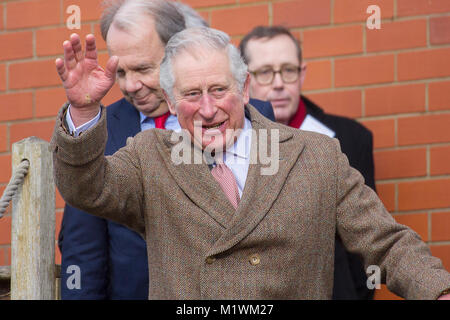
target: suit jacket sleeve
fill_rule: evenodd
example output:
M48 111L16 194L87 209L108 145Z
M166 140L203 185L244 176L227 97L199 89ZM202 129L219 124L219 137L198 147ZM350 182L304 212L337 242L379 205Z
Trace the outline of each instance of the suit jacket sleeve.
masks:
M347 158L340 152L339 143L335 140L336 146L335 154L336 162L336 204L337 230L346 248L351 252L359 254L363 257L366 269L369 265L375 265L380 267L382 283L386 283L389 290L407 299L436 299L442 291L450 286L450 274L444 269L441 261L437 258L432 256L428 247L414 231L405 226L398 224L386 210L373 190L366 186L360 173L349 166Z
M143 199L143 193L139 163L132 143L121 149L113 156L103 156L107 138L106 121L106 113L104 109L98 123L92 128L84 132L78 137L73 137L68 134L63 124L63 115L67 105L62 108L58 115L51 143L53 155L55 182L66 203L80 209L125 225L143 235L144 231L144 221L142 213Z
M62 254L61 273L61 298L64 300L82 299L83 300L102 300L108 298L107 290L108 282L107 272L108 268L108 229L106 220L99 218L70 206L66 204L58 243ZM70 281L71 273L66 273L70 265L75 265L79 266L81 274L81 288L69 288L66 281Z

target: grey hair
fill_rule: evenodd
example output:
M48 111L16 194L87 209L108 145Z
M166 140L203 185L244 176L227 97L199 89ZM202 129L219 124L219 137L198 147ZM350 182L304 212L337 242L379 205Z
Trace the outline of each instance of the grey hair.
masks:
M171 1L159 0L107 0L103 2L104 9L101 18L100 25L102 37L106 41L109 28L113 25L122 30L129 30L133 28L140 29L137 18L148 15L154 18L156 30L161 41L166 44L174 34L185 29L185 20L182 14L177 9Z
M173 2L173 6L174 4L178 10L183 16L185 20L186 28L197 27L202 27L200 26L209 27L209 24L193 9L189 6L179 2Z
M229 60L231 74L237 83L239 91L242 93L247 76L247 66L243 60L238 49L234 45L230 43L230 37L225 33L215 29L204 27L195 27L186 29L176 34L170 39L165 48L165 55L160 66L160 86L167 93L170 102L174 102L173 91L175 80L172 68L172 61L181 53L193 49L191 52L195 53L195 50L200 47L201 48L211 49L215 51L225 51Z

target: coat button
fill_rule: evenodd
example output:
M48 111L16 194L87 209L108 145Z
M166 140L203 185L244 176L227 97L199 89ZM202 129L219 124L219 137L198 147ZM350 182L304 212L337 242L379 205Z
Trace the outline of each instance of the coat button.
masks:
M255 266L259 264L260 262L260 256L257 254L253 254L249 256L249 261L251 265Z
M205 261L206 261L207 264L211 264L215 262L216 258L214 256L210 256L208 257L207 257Z

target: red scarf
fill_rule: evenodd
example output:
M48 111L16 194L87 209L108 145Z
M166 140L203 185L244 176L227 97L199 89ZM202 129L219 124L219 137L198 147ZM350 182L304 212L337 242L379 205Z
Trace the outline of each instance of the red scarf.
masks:
M300 97L300 99L297 111L291 119L288 124L290 126L296 128L300 128L300 127L306 116L306 106L302 99Z

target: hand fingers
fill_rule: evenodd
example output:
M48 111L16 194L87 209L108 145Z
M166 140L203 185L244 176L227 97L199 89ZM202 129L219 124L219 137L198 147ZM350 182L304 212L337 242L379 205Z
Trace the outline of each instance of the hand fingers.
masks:
M75 58L77 62L82 61L84 58L82 50L82 46L80 38L78 34L74 33L70 35L70 42L72 46L72 48L74 52Z
M68 73L64 65L64 63L62 59L59 58L55 60L55 65L58 73L60 77L63 82L67 80L68 76Z
M107 62L105 69L105 75L109 78L113 80L115 80L116 71L117 69L119 60L117 56L111 56Z
M71 42L66 40L63 44L64 52L64 63L66 67L69 71L75 68L77 63L75 56L75 55Z
M85 57L89 59L97 60L97 53L95 39L94 35L90 34L89 33L86 37L86 50Z

